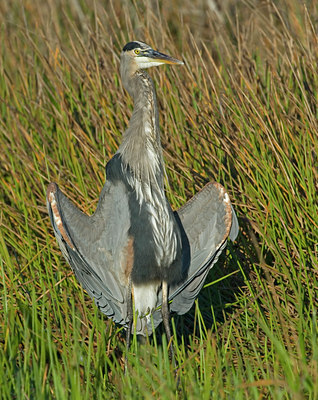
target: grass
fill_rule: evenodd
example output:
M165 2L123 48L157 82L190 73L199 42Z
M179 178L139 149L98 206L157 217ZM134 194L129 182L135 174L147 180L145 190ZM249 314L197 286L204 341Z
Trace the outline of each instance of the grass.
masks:
M0 206L1 210L0 255L1 274L0 331L0 399L200 398L205 399L318 399L318 353L317 330L318 280L318 152L317 117L318 69L317 4L308 0L305 5L293 0L241 2L236 8L225 2L216 15L204 2L113 2L106 3L75 0L64 5L62 1L23 1L1 2L0 123ZM179 207L208 181L217 180L227 188L238 215L241 229L237 242L228 246L227 252L211 272L195 306L186 316L173 318L176 354L180 367L180 388L177 392L162 329L146 345L140 346L134 338L129 358L130 370L126 377L123 373L124 334L122 330L101 314L78 284L58 249L45 207L45 191L49 181L56 181L79 207L90 214L94 209L104 181L104 166L117 149L132 110L132 101L124 91L119 76L119 54L123 45L134 38L144 40L159 49L185 61L185 67L159 68L151 71L158 91L162 139L169 183L167 194L174 208Z

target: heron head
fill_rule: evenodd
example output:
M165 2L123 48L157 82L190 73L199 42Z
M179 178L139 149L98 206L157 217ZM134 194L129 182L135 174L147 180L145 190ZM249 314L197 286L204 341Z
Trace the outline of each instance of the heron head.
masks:
M124 72L130 76L132 76L137 70L141 69L145 69L154 66L158 66L162 64L178 64L182 66L183 62L153 49L145 43L138 41L134 41L126 44L123 49L121 55L121 72Z

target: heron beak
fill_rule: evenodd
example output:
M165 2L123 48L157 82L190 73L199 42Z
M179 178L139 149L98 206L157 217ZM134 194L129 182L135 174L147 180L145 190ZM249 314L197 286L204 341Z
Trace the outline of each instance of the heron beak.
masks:
M144 52L144 56L146 56L149 60L151 62L157 63L161 63L174 65L176 64L181 65L185 64L183 62L179 60L172 57L151 49L152 50L147 51L146 55Z

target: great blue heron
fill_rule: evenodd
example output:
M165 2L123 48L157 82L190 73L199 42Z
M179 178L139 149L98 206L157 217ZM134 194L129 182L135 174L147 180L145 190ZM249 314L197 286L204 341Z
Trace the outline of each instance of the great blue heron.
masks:
M154 50L144 42L134 41L125 45L121 54L120 72L124 86L134 100L134 110L121 144L113 158L106 165L106 182L101 192L97 208L93 216L88 216L75 207L53 182L47 189L47 204L55 235L63 254L71 266L77 278L102 312L127 328L127 343L129 343L133 319L133 301L136 314L134 328L137 334L149 335L163 320L168 342L171 338L169 318L169 303L172 299L170 310L182 315L190 309L202 286L209 271L226 245L228 235L233 241L238 233L238 222L225 189L219 183L210 183L176 212L172 211L165 195L164 180L165 171L160 138L157 103L153 82L144 69L163 64L183 64L183 62Z

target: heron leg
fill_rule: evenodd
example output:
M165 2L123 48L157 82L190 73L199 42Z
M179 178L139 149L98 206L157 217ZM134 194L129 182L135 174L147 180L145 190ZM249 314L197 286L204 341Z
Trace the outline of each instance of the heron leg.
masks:
M125 366L125 374L127 373L128 363L128 353L130 348L131 338L133 319L133 313L132 292L132 285L131 276L130 276L128 281L127 300L127 309L128 325L126 333L126 345Z
M165 280L162 283L162 305L161 312L165 330L168 344L170 345L169 350L170 356L173 363L175 364L174 352L173 345L171 340L172 338L170 326L170 314L168 302L168 284Z

